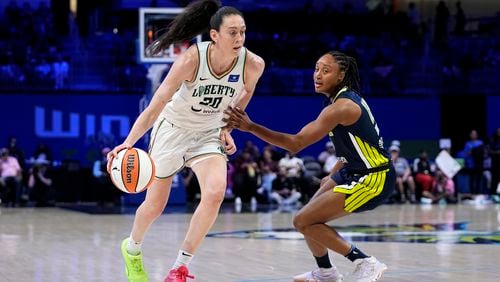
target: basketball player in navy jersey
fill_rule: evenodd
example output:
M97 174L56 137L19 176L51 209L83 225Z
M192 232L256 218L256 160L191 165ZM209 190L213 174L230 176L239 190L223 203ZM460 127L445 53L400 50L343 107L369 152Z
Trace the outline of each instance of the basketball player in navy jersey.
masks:
M128 281L146 282L148 278L142 262L141 244L147 231L155 219L161 215L166 205L171 188L172 177L185 166L191 167L199 181L201 192L201 200L193 215L177 258L166 278L165 282L182 282L193 276L189 275L188 266L195 252L215 221L225 195L227 170L226 155L234 153L236 148L229 132L224 129L223 112L230 105L245 108L253 94L256 84L264 69L264 60L244 47L246 26L241 12L232 7L221 7L218 0L199 0L190 4L172 22L167 32L148 48L149 53L156 54L176 42L182 42L208 30L212 41L198 43L188 48L173 64L168 74L155 93L148 107L140 114L124 142L113 149L108 155L108 160L116 156L117 152L124 148L130 148L153 126L149 152L156 165L156 176L147 191L146 198L137 210L131 235L122 242L122 252L125 262Z
M352 261L357 266L351 276L353 281L377 281L388 267L372 256L367 255L343 238L326 223L349 214L373 209L385 201L393 192L395 185L395 172L388 152L384 149L378 126L365 100L359 96L359 75L355 59L337 51L332 51L319 58L316 64L314 75L315 91L326 95L331 102L325 107L316 119L305 126L295 135L277 132L253 122L243 110L237 107L226 109L228 126L250 132L265 141L295 153L318 141L328 134L335 146L339 160L328 177L323 180L319 189L311 199L294 217L293 224L303 235L318 265L317 269L294 277L295 282L316 281L342 281L343 277L331 263L328 254L328 249L337 252Z

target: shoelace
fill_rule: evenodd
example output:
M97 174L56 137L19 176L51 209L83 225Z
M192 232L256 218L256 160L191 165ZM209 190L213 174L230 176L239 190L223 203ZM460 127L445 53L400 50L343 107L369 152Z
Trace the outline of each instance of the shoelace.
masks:
M174 276L183 280L186 280L187 278L194 279L194 276L188 274L187 269L183 268L182 268L174 271Z
M142 265L142 261L139 259L132 259L131 262L131 267L134 272L142 272L143 270Z

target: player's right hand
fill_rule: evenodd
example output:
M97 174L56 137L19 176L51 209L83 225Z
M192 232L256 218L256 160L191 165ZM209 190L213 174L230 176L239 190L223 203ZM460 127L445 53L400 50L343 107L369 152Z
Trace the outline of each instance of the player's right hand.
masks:
M124 142L125 143L120 144L115 147L109 152L108 153L106 157L107 159L107 169L108 173L110 173L111 167L111 165L113 158L117 156L118 152L124 149L128 149L132 147L132 146Z

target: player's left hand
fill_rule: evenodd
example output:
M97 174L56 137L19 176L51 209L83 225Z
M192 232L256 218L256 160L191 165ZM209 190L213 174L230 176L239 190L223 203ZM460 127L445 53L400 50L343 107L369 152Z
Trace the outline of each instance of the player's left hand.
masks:
M227 155L231 155L235 153L237 149L234 140L227 129L222 129L220 135L221 142L224 147L225 151Z
M232 128L236 128L242 131L249 131L252 126L253 123L248 116L247 113L238 107L232 107L230 106L223 112L228 116L223 118L223 121L227 123L227 127Z

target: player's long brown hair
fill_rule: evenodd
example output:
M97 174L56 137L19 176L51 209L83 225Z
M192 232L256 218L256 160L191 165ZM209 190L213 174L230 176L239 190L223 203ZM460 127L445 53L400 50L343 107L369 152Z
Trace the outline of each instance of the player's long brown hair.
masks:
M238 10L236 8L227 6L221 7L220 1L216 0L199 0L191 3L185 8L183 12L174 18L167 28L167 32L162 35L150 45L146 49L146 54L150 56L158 53L174 43L190 40L196 36L212 29L219 31L221 25L224 17L230 15L239 15L243 17L242 13Z

